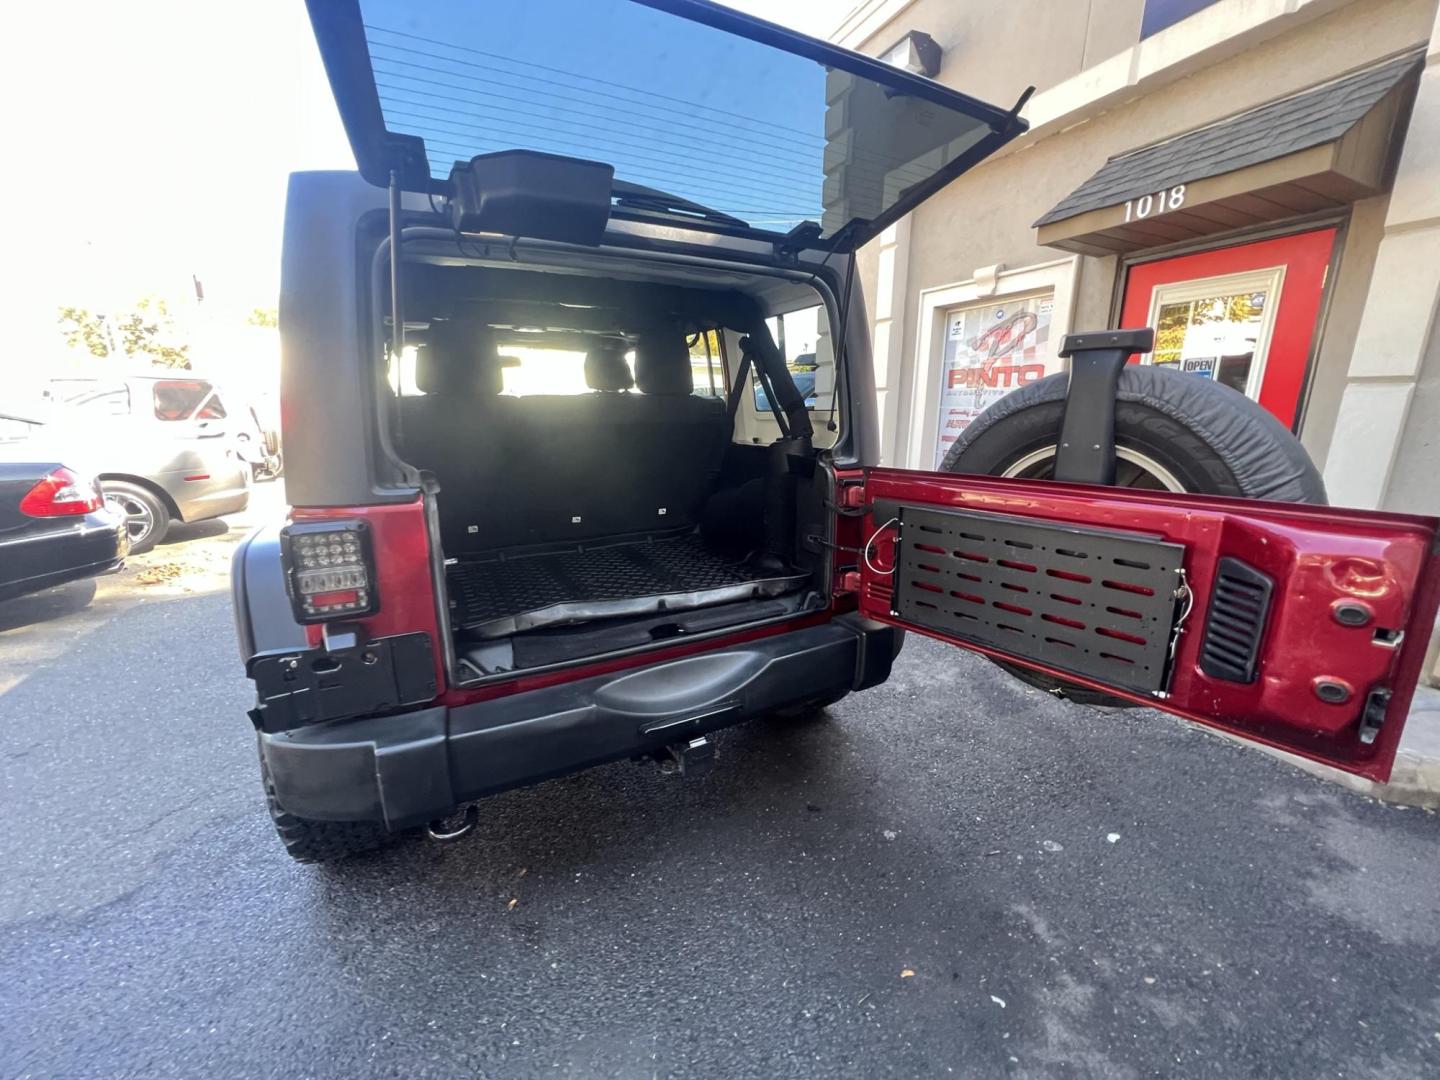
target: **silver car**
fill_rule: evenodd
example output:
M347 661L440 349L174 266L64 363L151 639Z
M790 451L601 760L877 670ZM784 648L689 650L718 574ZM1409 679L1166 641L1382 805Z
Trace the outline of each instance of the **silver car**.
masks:
M243 510L248 505L251 467L239 454L229 410L213 382L184 373L169 375L135 375L106 379L55 379L50 384L50 399L58 406L48 418L57 425L75 429L84 436L95 475L100 479L107 503L126 517L132 555L146 551L162 540L172 523L200 521Z

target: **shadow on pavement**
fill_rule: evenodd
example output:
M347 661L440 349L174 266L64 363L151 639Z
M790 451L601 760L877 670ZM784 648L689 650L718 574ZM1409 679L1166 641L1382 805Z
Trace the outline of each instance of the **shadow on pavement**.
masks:
M51 621L74 614L88 607L97 592L96 578L88 578L8 601L0 602L0 632Z
M166 535L156 547L166 547L198 540L220 537L232 530L227 518L216 518L192 523L178 522L173 523Z

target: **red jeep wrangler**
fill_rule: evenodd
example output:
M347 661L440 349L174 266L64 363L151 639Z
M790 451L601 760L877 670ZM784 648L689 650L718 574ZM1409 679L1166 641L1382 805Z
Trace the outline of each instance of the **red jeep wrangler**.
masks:
M312 21L360 171L294 175L288 197L280 310L289 520L250 535L234 558L234 601L267 794L281 840L298 860L337 859L427 823L437 835L466 831L478 797L623 757L657 757L684 771L708 760L707 733L766 713L810 711L885 681L906 629L986 654L1019 676L1063 694L1150 705L1377 780L1388 775L1440 595L1435 520L1325 508L1319 478L1290 434L1237 392L1188 375L1126 364L1151 341L1147 329L1070 335L1070 371L1013 393L968 429L940 474L877 467L877 410L864 304L854 279L856 248L1025 129L1020 117L870 59L698 0L501 0L415 8L392 0L311 0Z

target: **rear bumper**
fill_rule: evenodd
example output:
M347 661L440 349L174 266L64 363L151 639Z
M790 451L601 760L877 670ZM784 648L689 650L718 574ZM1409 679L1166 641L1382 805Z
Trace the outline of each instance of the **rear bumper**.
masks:
M46 533L24 536L0 544L0 601L119 569L130 546L124 523L102 511L84 517L72 525Z
M291 813L316 820L373 820L397 830L443 816L460 804L488 794L652 750L839 690L868 688L886 680L900 641L897 630L848 615L828 623L713 652L456 708L432 707L395 715L329 723L259 736L278 804Z

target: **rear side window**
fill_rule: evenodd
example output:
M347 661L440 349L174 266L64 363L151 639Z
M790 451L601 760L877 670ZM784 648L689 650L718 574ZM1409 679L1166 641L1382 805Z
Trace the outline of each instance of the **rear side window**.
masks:
M156 418L163 421L180 421L192 419L217 419L225 417L225 409L209 383L201 380L158 380L153 387L153 410Z
M720 335L718 331L712 330L695 334L687 340L689 348L692 376L693 394L704 397L724 398L726 394L725 373Z
M812 410L830 408L833 361L829 338L820 334L824 324L825 308L818 305L766 319L772 337L784 356L793 380L807 407ZM755 411L768 416L771 411L766 393L757 380L751 380Z

